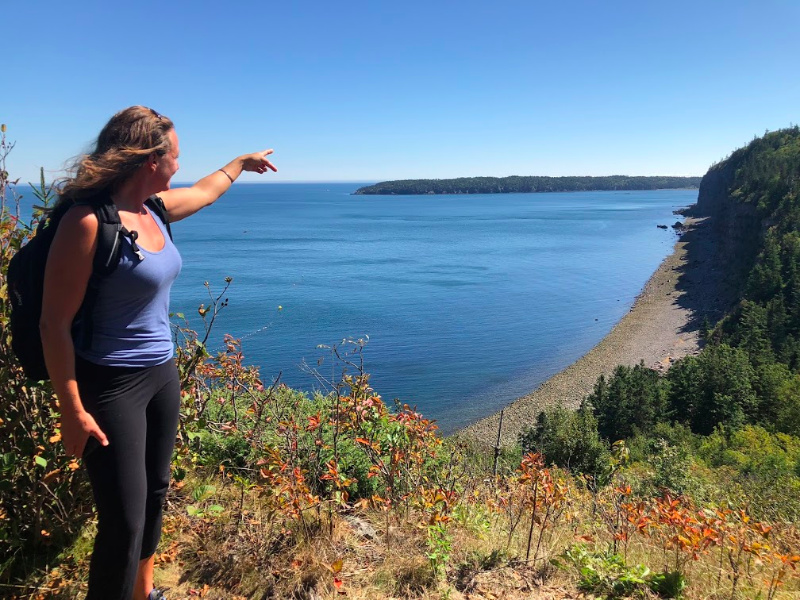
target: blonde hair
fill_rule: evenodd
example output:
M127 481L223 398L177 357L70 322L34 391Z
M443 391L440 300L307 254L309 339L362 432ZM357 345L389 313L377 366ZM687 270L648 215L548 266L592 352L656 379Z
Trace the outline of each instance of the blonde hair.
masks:
M171 120L150 108L142 106L132 106L115 114L102 129L96 141L95 148L90 154L79 157L73 165L74 176L67 178L60 188L58 204L88 199L103 195L109 195L142 166L152 154L164 155L170 148L169 131L175 127Z

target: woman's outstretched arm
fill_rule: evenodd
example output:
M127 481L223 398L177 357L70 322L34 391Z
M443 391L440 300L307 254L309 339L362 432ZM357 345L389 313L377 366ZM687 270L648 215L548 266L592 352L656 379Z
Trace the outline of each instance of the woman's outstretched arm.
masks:
M243 171L255 172L260 174L270 170L276 173L277 169L266 157L274 152L270 149L265 151L240 156L223 167L200 180L190 187L170 189L159 194L167 210L170 222L178 221L191 215L214 202L229 189L233 182L240 176Z

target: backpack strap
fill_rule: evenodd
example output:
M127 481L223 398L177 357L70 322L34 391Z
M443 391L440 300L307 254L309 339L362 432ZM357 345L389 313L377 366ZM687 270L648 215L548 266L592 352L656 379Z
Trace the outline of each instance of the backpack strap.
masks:
M129 234L122 224L116 206L109 197L100 202L94 201L79 201L74 205L87 205L92 207L98 220L98 236L97 245L93 259L92 275L89 280L83 302L79 311L79 317L80 327L77 332L76 343L82 349L90 349L93 338L93 316L101 282L117 268L122 250L122 237Z
M111 274L118 266L122 248L122 237L127 233L120 220L116 205L110 200L99 204L91 204L98 219L98 239L97 246L93 261L93 268L92 279L99 280Z
M171 241L173 238L168 213L162 199L158 195L153 195L146 200L145 203L151 210L155 214L159 217L166 227L167 232Z

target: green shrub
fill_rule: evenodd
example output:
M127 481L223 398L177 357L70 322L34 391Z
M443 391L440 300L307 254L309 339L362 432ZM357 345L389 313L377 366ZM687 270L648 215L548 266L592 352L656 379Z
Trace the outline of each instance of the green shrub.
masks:
M690 450L684 445L671 445L664 440L657 440L654 445L654 451L651 458L654 473L651 481L653 486L658 490L666 491L674 495L682 495L688 493L691 487L690 469L692 464Z
M9 180L5 160L13 145L7 142L4 125L0 137L0 555L0 583L10 583L25 577L53 556L77 534L90 510L90 494L86 478L78 468L78 462L65 455L60 440L58 406L50 383L27 380L11 348L10 320L10 304L7 293L6 273L9 260L31 235L43 209L35 208L30 224L18 219L20 198L8 188ZM43 208L53 199L53 189L45 184L43 173L39 186L34 188L34 194Z
M712 466L716 467L725 465L734 467L740 472L746 475L765 475L769 473L796 474L800 458L800 439L783 433L771 433L759 426L749 425L737 430L717 429L700 444L698 454Z
M719 428L699 444L698 455L709 466L719 470L721 482L733 497L735 488L750 506L751 511L757 518L797 520L800 516L800 439L783 433L772 433L759 426L746 426L739 430L726 430Z
M520 442L524 454L530 452L541 453L547 462L576 472L591 475L596 480L607 467L609 454L608 445L600 439L597 428L597 422L590 411L583 409L576 411L556 406L547 409L539 414L535 428L527 428L520 436Z
M560 569L575 569L579 576L578 586L581 590L610 600L620 598L641 598L650 597L648 592L653 591L665 598L678 598L686 586L685 576L678 572L652 573L649 568L643 565L627 565L619 554L591 552L581 543L566 549L553 563Z
M794 375L786 365L774 362L759 365L755 369L753 383L753 388L758 400L757 412L754 416L753 422L761 424L767 428L775 428L787 432L791 431L793 423L781 423L785 405L790 403L796 398L800 401L800 388L793 386Z
M737 427L754 419L758 410L758 402L753 386L755 373L748 356L744 350L721 344L716 346L708 346L700 355L687 357L677 362L668 373L670 414L675 420L689 424L693 432L708 435L720 424L731 427Z
M657 372L644 366L643 362L633 367L619 365L607 381L603 375L599 378L592 393L584 400L584 407L593 411L600 435L611 442L631 437L638 431L648 431L658 423L668 420L667 407L667 392L665 383Z
M777 392L777 400L774 409L774 417L771 424L777 431L800 437L800 375L795 375L788 379L784 380Z
M657 423L653 428L645 432L640 432L631 438L627 440L630 454L630 460L634 462L647 461L658 450L660 440L670 446L684 446L689 449L693 449L697 442L698 436L692 433L687 425L679 423L665 423Z
M635 482L638 493L647 496L660 496L665 490L674 495L689 495L695 499L702 490L703 485L693 473L695 464L694 452L697 436L693 435L686 425L661 423L654 427L651 432L638 434L629 441L631 461L640 465L640 473Z

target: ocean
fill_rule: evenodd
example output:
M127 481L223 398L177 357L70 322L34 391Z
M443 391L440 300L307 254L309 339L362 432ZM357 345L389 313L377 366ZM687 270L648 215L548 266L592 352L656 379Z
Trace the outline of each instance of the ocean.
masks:
M174 226L174 236L184 260L183 272L173 289L171 306L199 327L198 306L209 301L205 281L214 294L222 290L226 276L233 279L212 334L212 349L219 349L224 332L240 338L247 362L258 366L266 382L280 374L282 383L305 390L321 389L323 380L339 380L342 364L333 359L331 347L353 348L342 340L366 340L362 356L374 390L385 400L410 404L437 421L446 434L498 410L579 358L602 339L630 308L641 288L676 242L675 234L656 225L671 225L678 219L672 211L696 202L697 190L434 196L352 196L359 184L237 184L218 203Z
M677 240L674 231L657 228L679 220L672 211L696 203L697 190L427 196L353 196L358 183L237 184L214 205L173 226L174 239L183 257L183 270L172 290L171 311L183 313L196 329L202 326L197 307L210 304L205 281L214 295L222 291L226 277L233 278L210 338L210 351L220 350L224 333L241 339L246 362L258 366L266 384L279 375L282 383L311 392L340 377L342 364L333 359L331 347L353 348L342 340L366 340L362 355L373 388L389 404L395 399L416 407L448 433L495 412L579 358L601 340L631 307L638 293ZM20 187L29 201L32 194Z

